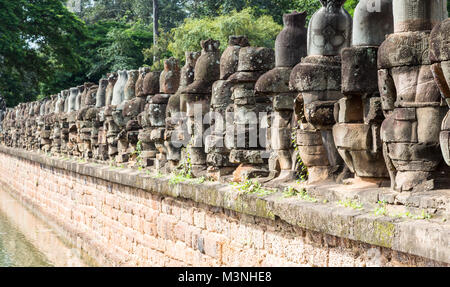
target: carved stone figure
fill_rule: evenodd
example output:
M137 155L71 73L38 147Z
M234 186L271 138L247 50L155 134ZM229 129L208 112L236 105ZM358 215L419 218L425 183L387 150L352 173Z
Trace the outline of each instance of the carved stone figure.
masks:
M443 99L446 105L450 108L450 19L447 19L434 27L430 37L430 59L433 64L431 68L435 81L439 88ZM450 166L450 111L448 111L441 125L440 142L441 149L446 163Z
M290 14L285 14L283 17L285 27L277 37L275 47L275 68L266 73L258 79L255 88L257 94L270 96L272 103L272 111L269 123L267 149L271 151L269 162L269 167L270 175L268 181L278 177L272 184L294 180L296 175L295 168L297 155L296 157L291 141L291 134L295 123L293 122L294 100L296 96L295 92L290 90L289 84L290 76L293 67L300 62L302 57L306 56L307 38L306 40L307 32L305 28L306 13L299 13L295 12Z
M211 121L211 134L205 138L205 146L207 153L208 176L217 180L224 176L231 174L235 169L237 165L229 161L230 150L225 144L226 129L228 125L234 125L233 121L232 114L226 112L233 108L232 91L233 84L229 79L230 76L237 72L239 61L239 53L242 48L250 46L247 36L230 36L228 45L221 57L220 62L220 79L213 84L212 89L212 96L210 105Z
M351 45L352 20L350 15L341 7L345 0L333 0L329 1L321 0L323 7L312 16L308 29L308 56L292 70L290 83L296 90L300 92L304 108L304 117L298 113L297 117L301 121L297 136L297 144L301 159L308 169L309 182L331 179L341 179L337 176L342 174L344 164L336 149L332 133L332 128L335 123L334 114L334 105L344 96L341 92L341 61L340 54L343 49Z
M125 96L124 91L128 76L126 70L120 70L117 72L118 76L117 81L114 86L113 92L113 96L111 101L111 105L115 106L119 106L124 100Z
M431 30L443 17L443 4L442 0L432 1L419 0L415 1L395 0L393 4L394 26L394 33L388 36L379 49L378 60L378 78L383 110L386 118L381 127L381 137L383 144L383 152L390 175L392 188L399 191L405 191L431 189L435 188L440 175L448 178L448 173L439 172L443 161L439 141L440 125L445 115L447 108L442 105L441 97L438 86L434 83L429 56L429 38Z
M141 144L141 148L140 163L143 167L153 166L156 158L157 152L155 145L151 138L152 128L150 117L151 110L150 109L150 103L152 99L159 91L160 72L150 72L145 75L143 85L143 97L146 97L146 103L143 111L138 117L138 123L141 128L138 135L138 140Z
M239 52L239 60L237 72L232 75L228 79L232 85L231 89L232 93L233 106L229 111L233 113L233 125L231 129L227 129L226 134L225 143L230 149L229 162L239 165L233 174L235 181L241 181L246 178L265 177L269 174L267 165L269 154L266 150L267 122L267 117L271 111L271 100L269 96L255 93L255 84L259 77L268 71L274 68L275 54L273 49L249 46L241 48Z
M202 52L195 65L194 77L194 81L180 92L186 96L187 130L190 135L190 139L186 151L187 152L183 155L185 163L189 157L192 166L191 170L194 176L203 176L206 172L206 153L203 139L207 136L206 131L208 125L204 123L203 116L209 112L212 88L212 84L220 78L220 54L219 50L220 42L212 39L201 41Z
M186 108L186 95L181 92L184 88L191 84L194 80L194 71L196 62L200 55L200 52L186 52L185 55L186 61L185 65L181 68L180 75L180 84L177 93L170 96L167 106L165 119L166 123L166 128L164 138L165 139L164 143L167 153L167 160L169 164L168 168L171 170L178 167L181 157L181 146L186 145L184 142L185 131L183 121L186 116L185 112ZM184 110L182 114L183 107L184 105Z
M155 147L158 152L156 155L155 164L155 169L160 170L164 170L167 162L167 152L165 144L166 120L166 112L168 101L172 94L176 93L179 87L180 79L180 72L179 61L173 57L164 61L164 70L160 76L160 92L151 98L149 102L149 116L151 127L151 131L150 138Z
M382 144L380 138L380 127L384 118L381 106L381 100L377 83L377 60L378 48L384 40L385 36L393 32L392 0L384 0L379 3L379 10L369 11L370 0L361 0L357 6L354 14L352 47L342 49L342 91L344 95L335 106L335 119L337 123L333 128L334 142L342 158L352 173L366 182L371 181L380 182L389 176L387 170L382 151Z

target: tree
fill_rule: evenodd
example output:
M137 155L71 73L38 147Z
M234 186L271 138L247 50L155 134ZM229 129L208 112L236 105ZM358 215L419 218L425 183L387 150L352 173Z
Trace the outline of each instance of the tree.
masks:
M143 53L142 52L153 40L153 36L150 27L141 22L136 22L135 24L126 26L126 29L120 28L114 28L107 33L107 38L109 45L99 49L100 55L100 61L105 64L109 69L109 71L116 71L120 69L136 69L145 64L151 64L151 62L145 62Z
M54 93L57 88L47 86L42 84L50 81L57 71L76 71L80 67L81 59L75 52L74 46L85 39L86 32L84 24L66 9L62 0L0 0L0 50L0 93L6 100L8 106L13 106L22 101L34 99L38 94Z
M186 2L186 8L189 12L190 17L196 18L207 17L214 17L222 15L227 15L235 11L241 11L245 9L252 8L253 12L256 16L266 15L270 15L277 23L281 24L283 14L288 12L295 8L292 0L225 0L221 1L211 0L193 0Z
M154 13L158 11L157 16L158 23L163 30L169 30L181 24L187 16L185 5L186 0L156 0L132 0L117 0L113 1L109 0L92 0L93 5L85 2L83 8L76 14L87 23L94 23L101 20L113 20L117 21L121 20L130 23L141 21L147 24L154 22ZM154 1L157 5L156 9L154 9Z
M253 14L251 9L247 8L239 12L234 11L230 15L211 18L210 17L198 19L189 18L185 20L184 24L172 30L172 40L168 46L168 50L176 57L180 59L184 59L184 51L197 51L201 50L200 41L205 39L212 38L221 42L222 52L228 44L228 38L232 35L247 35L251 44L255 46L261 46L273 48L276 37L283 27L276 23L271 16L262 16L258 17Z
M158 32L159 26L159 17L158 0L153 0L153 46L157 46L158 39L159 35L159 30ZM153 58L154 63L155 61L156 63L157 59L156 53Z

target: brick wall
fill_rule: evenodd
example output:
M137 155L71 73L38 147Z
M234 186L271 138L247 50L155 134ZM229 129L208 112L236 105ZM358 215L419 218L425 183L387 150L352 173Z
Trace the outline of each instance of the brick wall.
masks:
M123 185L113 184L103 180L47 166L0 152L0 180L8 190L55 226L70 240L97 260L100 265L129 266L300 266L365 266L440 265L434 261L384 248L307 230L289 224L279 219L271 220L247 215L221 208L209 206L190 200L166 197Z

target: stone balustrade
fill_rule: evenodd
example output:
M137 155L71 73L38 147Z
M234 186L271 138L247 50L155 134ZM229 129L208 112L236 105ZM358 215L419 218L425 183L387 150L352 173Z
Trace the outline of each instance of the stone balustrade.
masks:
M180 61L172 57L164 62L164 72L155 72L146 67L109 74L97 84L89 83L68 89L39 101L20 104L14 108L7 108L0 97L0 142L5 146L77 157L89 160L216 180L241 182L253 178L271 187L294 182L305 165L310 175L307 184L328 182L345 183L349 186L363 184L391 187L395 191L421 191L450 188L450 113L450 68L450 33L445 0L432 1L380 0L379 10L369 11L369 1L360 1L355 11L354 22L342 5L345 1L323 1L320 9L312 16L309 28L305 29L306 13L284 14L284 28L276 39L275 50L251 46L246 36L231 36L226 50L220 56L218 40L209 39L201 42L202 52L186 52L186 65L180 69Z

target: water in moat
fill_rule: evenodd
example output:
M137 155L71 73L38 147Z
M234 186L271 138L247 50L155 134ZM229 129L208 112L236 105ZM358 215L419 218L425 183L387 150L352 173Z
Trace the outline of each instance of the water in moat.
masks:
M94 264L77 249L72 247L58 236L47 224L40 219L36 217L26 208L8 193L0 188L0 267L44 267L55 266L82 267Z

